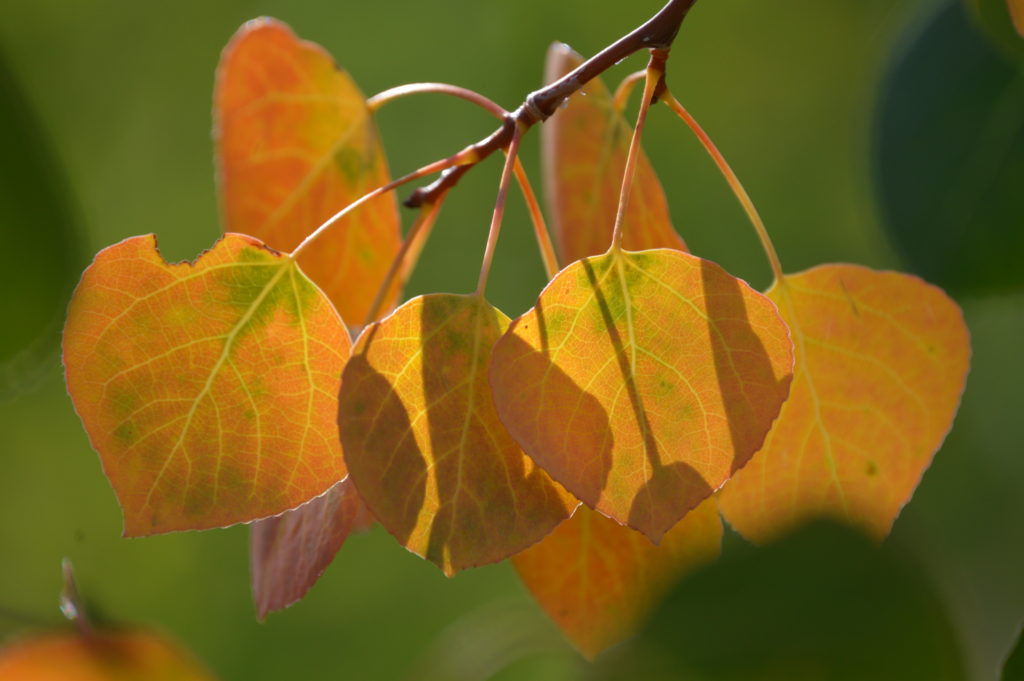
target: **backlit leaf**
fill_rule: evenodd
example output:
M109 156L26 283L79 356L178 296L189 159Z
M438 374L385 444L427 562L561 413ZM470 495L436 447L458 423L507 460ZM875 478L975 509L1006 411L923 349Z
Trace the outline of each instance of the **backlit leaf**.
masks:
M300 600L324 572L351 532L368 528L373 521L350 479L346 478L324 494L298 508L253 524L250 531L250 547L253 594L259 618L263 620L269 612L283 609Z
M490 374L498 415L518 443L551 476L588 505L656 540L746 463L760 445L787 394L793 361L790 336L773 303L715 264L675 250L637 252L614 251L574 263L557 275L542 293L535 307L515 321L494 348Z
M387 165L370 113L358 88L319 45L299 40L285 24L268 18L245 23L225 49L218 71L214 108L219 176L225 231L252 234L277 250L290 252L309 232L346 205L389 179ZM310 249L298 257L303 270L328 295L348 324L362 324L371 302L400 244L400 225L394 195L388 194L368 203L338 223Z
M562 262L568 263L584 257L605 253L611 240L616 210L632 129L613 104L612 97L600 78L594 78L568 100L541 128L545 186L552 217L555 242ZM626 213L623 247L630 250L660 248L687 249L673 228L661 184L645 154L641 151L632 195ZM583 58L563 43L555 43L548 50L545 81L550 83L583 63Z
M228 234L193 263L167 264L159 254L153 235L134 237L101 251L84 274L70 304L64 336L64 360L69 393L118 496L125 516L125 534L130 536L223 526L277 514L320 494L346 475L335 423L340 373L351 348L347 331L328 300L300 271L294 262L247 236Z
M876 537L885 537L901 508L909 499L949 429L960 401L969 364L969 336L959 307L940 290L912 276L851 265L824 265L784 279L768 292L791 328L797 352L792 392L758 455L723 488L719 501L728 521L749 540L763 541L812 515L829 515L861 526Z
M71 634L52 634L18 641L0 651L0 679L7 681L213 681L215 677L176 645L158 636L141 632L91 632L87 635Z
M521 578L539 602L581 652L590 658L627 637L673 583L693 567L713 559L720 551L722 527L714 502L708 499L692 511L665 535L660 545L654 545L643 535L581 505L572 516L536 545L514 556L512 560Z
M487 364L491 348L508 326L508 319L480 297L437 294L412 299L382 321L368 326L357 340L342 379L339 426L351 478L374 515L405 547L437 564L449 575L462 569L502 560L538 541L566 517L576 503L522 452L501 425L493 406L487 380Z

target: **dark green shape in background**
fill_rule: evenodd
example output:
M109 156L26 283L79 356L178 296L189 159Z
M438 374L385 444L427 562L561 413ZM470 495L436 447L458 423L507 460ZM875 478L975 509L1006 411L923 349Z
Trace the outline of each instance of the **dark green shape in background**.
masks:
M910 37L883 84L876 125L875 167L884 221L892 241L911 270L955 293L978 293L1018 290L1024 286L1024 145L1024 70L1003 56L973 24L962 2L943 3Z
M49 146L0 50L0 180L0 229L3 235L4 262L0 270L0 352L0 399L11 396L33 382L41 373L56 347L68 297L80 274L82 261L80 243L68 204L64 184L50 153Z
M1024 681L1024 632L1023 630L1015 647L1007 659L1003 670L1002 681Z
M952 681L966 678L956 638L942 605L922 574L889 551L881 549L852 530L823 521L806 527L764 548L742 547L683 581L656 610L637 640L610 654L607 668L595 677L604 680L644 679L650 681L907 681Z

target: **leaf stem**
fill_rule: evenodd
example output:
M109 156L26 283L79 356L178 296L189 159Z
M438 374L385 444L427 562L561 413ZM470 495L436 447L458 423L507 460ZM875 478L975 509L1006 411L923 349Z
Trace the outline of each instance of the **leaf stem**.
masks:
M503 120L509 116L509 112L489 98L472 90L458 86L445 83L425 82L398 86L381 92L367 100L370 110L374 112L387 103L406 96L416 94L441 94L457 97L472 103ZM515 162L515 177L522 191L533 225L542 260L549 278L553 277L560 269L547 225L538 201L519 158Z
M617 111L621 112L625 109L628 99L637 83L646 77L646 70L640 70L627 75L620 83L613 96L613 106Z
M419 255L434 224L447 194L442 194L432 203L424 204L394 258L380 286L365 318L364 326L376 321L384 301L397 276L405 284L411 274Z
M648 67L645 72L645 82L643 97L631 140L623 174L613 232L611 250L620 250L623 237L623 226L625 214L628 207L636 173L641 146L640 142L650 106L664 75L664 67L668 53L668 49L653 49Z
M756 232L771 266L775 278L781 284L784 280L784 275L779 258L765 226L752 200L735 173L717 147L696 120L667 89L662 95L662 99L688 126L714 161L746 213Z
M313 231L291 252L290 256L293 260L314 241L337 222L356 209L371 200L407 183L431 174L439 172L462 164L473 163L477 161L475 149L466 148L456 154L432 163L402 177L374 189L352 202L336 213Z
M657 13L640 26L608 46L566 75L543 88L533 92L509 117L518 125L510 126L508 122L489 136L469 147L476 150L478 157L474 162L446 170L434 183L416 190L404 203L410 207L417 207L431 198L455 185L469 169L498 149L506 148L516 128L521 126L525 130L553 115L564 101L587 83L627 57L645 48L669 48L674 40L684 19L697 0L670 0Z
M560 268L547 224L535 193L519 158L516 157L514 169L515 175L522 192L531 220L538 246L548 279L553 278Z
M511 141L508 148L506 161L503 168L484 255L476 291L476 295L483 297L484 295L503 219L507 196L518 154L520 143L527 127L515 120L515 127Z
M367 104L371 112L376 112L385 104L406 96L417 94L442 94L456 97L470 102L488 111L500 119L502 119L510 113L489 98L472 90L451 84L434 82L424 82L400 85L381 92L369 98Z

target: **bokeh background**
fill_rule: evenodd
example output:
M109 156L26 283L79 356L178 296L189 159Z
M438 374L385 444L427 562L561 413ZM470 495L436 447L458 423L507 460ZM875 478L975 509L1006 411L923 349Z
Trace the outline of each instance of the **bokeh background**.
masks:
M61 299L95 251L130 235L155 232L168 259L192 257L215 241L219 226L212 163L210 102L219 51L243 20L273 15L327 48L369 94L406 81L448 81L478 90L510 108L539 84L546 47L558 39L589 55L656 11L660 0L463 0L360 2L341 0L180 0L169 4L116 0L5 0L0 7L0 181L0 237L4 250L0 297L0 352L22 347L0 402L0 641L36 628L59 625L60 558L71 557L90 605L104 618L152 625L183 642L225 679L575 679L587 668L528 596L508 564L475 569L451 579L398 546L380 527L350 540L306 600L258 625L249 597L246 528L123 540L118 504L66 396L53 342L62 317ZM906 194L923 203L936 199L914 182L936 167L926 149L897 147L902 137L885 137L881 99L891 68L921 25L952 0L701 0L689 17L676 44L669 74L673 89L716 139L758 204L789 272L836 260L884 268L927 270L929 261L886 229L879 183L903 180ZM983 243L1005 273L993 275L983 253L928 272L953 284L973 335L974 365L955 427L888 541L942 594L975 680L991 681L1016 638L1024 612L1024 352L1023 260L1006 246L1024 233L1020 199L992 218L1003 235ZM693 250L762 288L769 283L768 268L744 216L698 145L667 111L655 110L644 142L666 188L676 225ZM494 160L469 175L449 200L408 292L469 292L475 284L499 170ZM397 175L450 152L492 130L491 118L461 102L423 96L387 106L378 117L392 168ZM527 309L545 282L527 218L514 193L490 283L490 299L512 317ZM1021 84L1020 67L1010 66L1000 150L1020 148L1024 110L1012 90ZM895 179L884 176L891 160L877 150L878 139L905 155ZM524 158L539 188L537 134L525 143ZM904 96L895 103L908 117L923 99ZM612 79L643 66L640 58L617 67ZM729 535L724 550L742 551L742 539ZM937 236L925 230L915 236L922 248ZM1020 172L1001 183L1024 190ZM996 284L970 291L974 279ZM1001 48L1012 65L1013 44Z

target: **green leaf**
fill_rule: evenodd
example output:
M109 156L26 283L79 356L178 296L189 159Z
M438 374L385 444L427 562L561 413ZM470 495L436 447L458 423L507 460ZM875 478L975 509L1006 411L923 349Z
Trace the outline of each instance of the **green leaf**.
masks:
M886 227L895 246L913 271L953 292L979 293L1024 287L1024 229L1024 80L1020 69L1003 58L970 23L963 6L950 2L933 13L913 37L885 80L878 116L875 158L878 185Z
M1003 669L1002 681L1024 681L1024 631L1022 631L1015 647L1007 659Z
M957 640L945 610L921 571L849 529L825 523L811 525L765 548L741 547L681 582L651 617L639 638L594 672L595 679L644 679L648 681L959 681L966 678Z
M9 255L0 271L0 319L4 319L0 342L0 399L12 395L33 382L56 350L63 313L83 261L83 256L64 185L48 143L4 58L0 52L0 128L3 132L3 143L0 155L0 224L3 228L5 250Z

